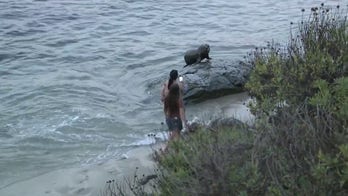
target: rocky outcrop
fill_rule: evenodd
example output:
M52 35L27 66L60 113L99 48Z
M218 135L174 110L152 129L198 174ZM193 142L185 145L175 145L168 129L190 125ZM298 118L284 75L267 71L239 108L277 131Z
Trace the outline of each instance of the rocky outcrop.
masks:
M225 117L227 118L222 117L220 118L218 118L211 121L207 124L201 123L203 122L190 122L189 125L189 129L185 132L183 133L192 133L201 130L205 130L216 131L227 128L227 129L236 128L242 130L250 130L250 126L246 123L239 120L233 117Z
M252 68L251 66L241 62L228 61L226 60L213 59L209 61L188 66L184 68L180 71L184 79L185 88L184 99L185 102L200 102L210 98L214 98L225 95L239 92L243 91L243 88L246 82L250 72Z
M211 130L217 130L223 128L247 128L248 126L247 124L237 119L232 117L227 117L229 118L219 118L214 120L210 122L208 128Z

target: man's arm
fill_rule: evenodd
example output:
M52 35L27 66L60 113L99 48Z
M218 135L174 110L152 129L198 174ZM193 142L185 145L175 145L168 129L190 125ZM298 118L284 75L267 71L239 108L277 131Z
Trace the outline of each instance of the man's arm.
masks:
M163 103L165 98L165 93L166 83L164 83L161 91L161 96L160 94L161 98L161 102Z

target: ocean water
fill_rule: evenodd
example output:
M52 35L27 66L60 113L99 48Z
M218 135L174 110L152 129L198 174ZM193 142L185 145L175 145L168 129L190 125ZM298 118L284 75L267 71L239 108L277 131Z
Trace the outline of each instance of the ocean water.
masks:
M160 87L171 69L180 69L184 64L183 56L185 51L204 43L210 44L212 58L223 58L239 61L254 47L266 45L267 41L285 42L288 38L291 23L299 21L302 15L301 8L305 8L307 13L311 6L319 6L323 1L327 5L337 5L346 6L348 2L341 0L321 1L313 0L189 0L144 0L140 1L130 0L0 0L0 189L10 184L39 175L52 170L99 163L111 159L119 158L123 153L132 148L153 143L154 139L147 135L152 134L159 134L164 132L162 105L159 100ZM198 104L189 106L187 110L197 111ZM195 115L191 113L189 118Z

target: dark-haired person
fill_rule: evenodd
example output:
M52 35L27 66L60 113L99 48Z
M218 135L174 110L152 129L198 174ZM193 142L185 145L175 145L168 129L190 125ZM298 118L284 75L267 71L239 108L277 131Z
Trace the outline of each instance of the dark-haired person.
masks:
M163 103L165 98L167 95L172 84L177 83L179 86L181 91L179 92L182 93L183 91L183 83L181 82L176 81L178 80L178 71L176 70L171 70L170 74L169 75L169 80L164 83L161 91L161 102Z
M169 140L171 140L179 138L181 130L183 129L183 126L187 127L187 123L185 114L184 105L180 95L180 88L178 84L174 83L170 86L168 94L165 98L164 101L164 112L166 120L166 123L168 127L169 131Z

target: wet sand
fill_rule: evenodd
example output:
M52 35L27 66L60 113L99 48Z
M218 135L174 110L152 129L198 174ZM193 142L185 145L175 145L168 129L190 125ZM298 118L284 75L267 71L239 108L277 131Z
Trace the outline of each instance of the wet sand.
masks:
M193 105L186 106L186 113L188 120L196 119L200 119L206 122L214 118L229 117L233 117L249 124L253 123L254 117L251 113L247 105L251 100L247 93L243 92L244 93L240 93L221 97L216 99L208 100L204 102Z
M131 178L138 167L137 173L140 175L144 174L147 175L154 174L155 163L154 162L151 155L153 151L152 147L148 146L144 146L130 151L126 154L127 158L120 160L111 160L99 165L77 168L63 169L55 171L24 181L13 184L0 190L0 195L5 196L21 196L25 195L40 196L95 196L99 195L107 185L106 181L111 180L122 181L126 178Z

